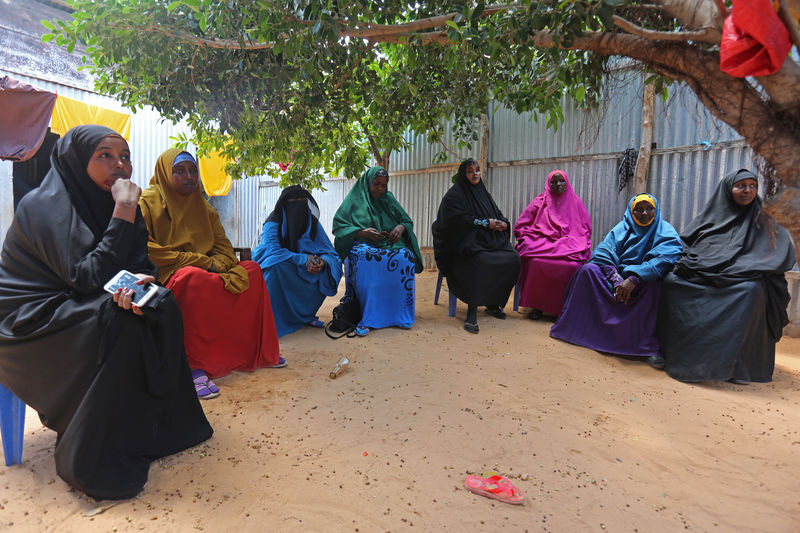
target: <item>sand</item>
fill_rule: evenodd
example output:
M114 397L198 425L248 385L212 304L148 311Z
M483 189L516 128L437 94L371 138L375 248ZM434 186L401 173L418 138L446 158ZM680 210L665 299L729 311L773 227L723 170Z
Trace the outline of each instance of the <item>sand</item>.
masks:
M446 294L439 306L431 305L436 273L426 272L417 277L417 322L412 330L389 329L373 331L366 338L330 340L319 330L306 328L281 340L282 351L290 366L219 378L221 397L202 403L216 433L206 444L153 463L147 488L136 498L107 506L70 489L56 474L53 459L54 433L42 427L33 411L28 410L22 466L0 467L0 531L21 531L393 532L404 531L630 531L787 532L800 530L800 339L780 341L773 383L743 386L725 383L687 384L678 382L638 361L603 355L549 338L550 322L533 322L510 310L506 321L479 314L480 334L472 335L461 330L466 306L459 304L457 318L447 316ZM462 487L466 475L491 471L507 476L527 495L524 505L512 506L469 493ZM343 353L351 357L351 366L334 381L328 373ZM327 299L320 316L327 319L336 300Z

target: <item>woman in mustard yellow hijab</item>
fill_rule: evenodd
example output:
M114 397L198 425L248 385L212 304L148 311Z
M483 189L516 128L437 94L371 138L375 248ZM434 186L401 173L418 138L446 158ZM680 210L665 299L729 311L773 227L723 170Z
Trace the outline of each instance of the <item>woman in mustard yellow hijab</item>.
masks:
M208 378L228 375L232 370L250 371L260 367L282 367L287 363L279 354L278 339L267 289L258 264L251 261L239 262L221 224L218 213L203 197L198 187L198 168L195 159L187 152L172 147L158 158L149 188L142 193L140 205L149 234L148 251L151 259L158 267L159 281L172 290L181 308L184 325L184 342L199 398L213 398L219 394L219 388Z

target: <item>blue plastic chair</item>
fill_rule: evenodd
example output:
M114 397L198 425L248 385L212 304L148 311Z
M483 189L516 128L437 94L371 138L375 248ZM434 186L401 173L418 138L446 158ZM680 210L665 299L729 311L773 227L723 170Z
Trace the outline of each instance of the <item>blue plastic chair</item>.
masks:
M453 293L448 290L449 296L449 306L448 313L452 318L456 313L457 297ZM438 302L443 279L443 275L441 271L439 271L434 298L434 305L438 305ZM513 305L513 309L516 313L518 310L520 298L520 292L519 285L515 283Z
M21 464L22 458L25 413L26 405L9 390L0 384L0 434L1 432L6 465Z

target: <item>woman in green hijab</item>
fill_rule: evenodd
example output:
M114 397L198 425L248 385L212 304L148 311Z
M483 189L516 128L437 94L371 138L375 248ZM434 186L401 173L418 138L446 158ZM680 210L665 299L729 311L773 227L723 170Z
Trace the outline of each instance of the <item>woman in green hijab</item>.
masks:
M413 222L391 192L387 190L389 176L384 168L375 166L363 173L346 197L336 213L333 222L334 248L345 263L346 279L346 297L357 297L363 315L355 332L363 337L372 328L396 326L409 329L414 323L415 273L421 272L423 267L420 250L413 229Z

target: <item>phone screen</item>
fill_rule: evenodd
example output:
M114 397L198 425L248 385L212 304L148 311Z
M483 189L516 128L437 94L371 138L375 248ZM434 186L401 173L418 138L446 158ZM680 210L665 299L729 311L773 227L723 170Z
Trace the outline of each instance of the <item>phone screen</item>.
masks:
M106 287L108 291L114 293L120 288L127 288L133 290L134 294L132 297L132 302L134 303L138 302L148 293L151 288L151 284L141 285L137 285L139 278L129 273L123 273L114 283L109 285Z

